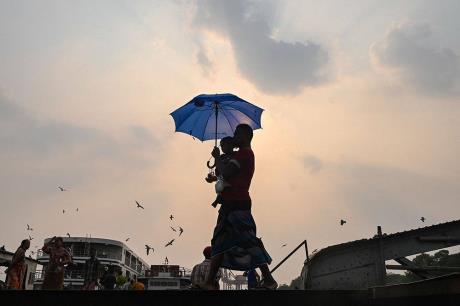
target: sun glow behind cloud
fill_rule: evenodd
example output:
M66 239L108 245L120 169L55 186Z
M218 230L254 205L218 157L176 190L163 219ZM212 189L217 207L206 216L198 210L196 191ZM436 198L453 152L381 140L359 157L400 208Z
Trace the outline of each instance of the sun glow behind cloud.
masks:
M200 93L231 92L266 109L262 117L263 129L255 132L256 171L251 191L259 233L276 263L288 252L280 246L286 242L290 248L307 238L312 249L346 241L372 236L378 224L388 233L419 226L419 215L425 215L430 223L447 221L458 216L460 170L457 160L460 150L460 109L458 93L434 97L414 90L413 84L380 72L371 60L371 45L384 40L395 19L378 15L377 4L346 10L342 20L317 23L314 18L303 27L298 24L299 16L316 10L279 2L268 2L284 12L279 16L268 16L266 20L276 31L275 39L289 43L315 41L328 52L332 75L320 84L292 85L293 92L274 91L274 95L262 90L259 81L243 71L234 46L236 38L197 27L194 23L195 5L189 2L101 2L96 4L90 1L77 5L67 2L42 3L33 9L22 3L0 5L0 34L9 43L0 52L0 119L0 163L4 165L0 174L2 241L12 250L24 236L26 222L35 226L37 242L53 234L91 235L123 240L129 236L131 246L142 255L144 243L151 243L157 251L146 259L152 264L161 262L167 255L171 262L190 267L201 259L201 248L209 244L216 215L210 204L214 196L212 186L205 183L205 163L212 147L212 142L201 143L184 134L175 134L170 112ZM303 259L300 253L276 274L281 282L288 282L300 272ZM458 36L449 36L441 21L433 25L433 36L449 38L441 44L459 53ZM168 217L171 212L176 216L174 225L181 225L186 231L172 249L161 247L173 235ZM415 1L397 13L419 22L414 12L425 4ZM365 13L379 16L374 25L370 16L354 26L350 20ZM145 213L135 209L134 200L140 200L146 207ZM69 186L69 192L58 193L58 185ZM337 226L341 218L348 219L346 227ZM390 5L385 10L393 12L397 9ZM342 38L343 33L349 33L350 40ZM361 37L358 45L352 37ZM433 24L436 16L427 17ZM69 213L61 214L64 206Z

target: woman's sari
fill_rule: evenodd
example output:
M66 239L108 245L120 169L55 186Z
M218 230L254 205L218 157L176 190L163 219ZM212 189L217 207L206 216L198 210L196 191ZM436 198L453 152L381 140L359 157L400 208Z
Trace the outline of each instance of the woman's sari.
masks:
M63 290L64 276L65 267L63 266L70 261L71 257L68 251L63 247L46 246L42 248L43 252L44 252L50 255L49 265L46 269L45 275L42 287L43 290Z
M12 262L16 262L12 266L8 268L7 275L7 288L17 290L22 290L23 288L24 278L26 274L27 268L25 261L25 251L23 248L19 247L15 253L13 257Z

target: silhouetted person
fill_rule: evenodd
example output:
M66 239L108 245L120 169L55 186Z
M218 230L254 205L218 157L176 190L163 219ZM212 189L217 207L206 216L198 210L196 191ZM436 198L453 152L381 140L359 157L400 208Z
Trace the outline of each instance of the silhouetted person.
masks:
M71 256L68 250L64 246L62 237L58 237L54 236L49 242L45 243L42 249L44 253L49 254L50 257L48 265L46 269L42 289L47 290L62 290L63 288L65 266L71 262Z
M277 283L273 278L268 267L272 260L265 249L261 240L256 237L256 225L251 213L251 199L249 193L250 184L255 170L255 160L251 145L253 134L252 128L246 124L241 124L236 127L234 135L234 145L239 148L229 163L224 164L219 160L220 150L216 147L212 150L212 155L216 160L216 167L220 169L225 181L229 183L230 187L225 188L221 195L223 200L212 239L212 255L210 271L206 282L201 288L206 289L217 289L214 282L216 276L220 267L228 268L232 270L247 271L259 267L263 275L263 287L270 289L277 289Z
M24 289L23 285L27 270L27 266L25 262L25 255L26 251L30 248L30 241L26 239L22 240L21 244L18 248L13 256L12 261L8 268L6 272L7 276L7 280L6 281L8 289L20 290Z
M205 258L204 261L194 266L191 273L191 277L192 289L197 289L202 287L205 283L210 270L211 262L211 247L209 246L203 250L203 254ZM221 276L220 270L219 272L216 276L215 281L215 286L218 287L219 285L219 280Z
M127 278L124 276L122 271L120 270L118 270L116 274L117 274L116 279L116 289L121 290L126 282L127 282Z
M116 282L116 278L113 267L110 267L109 269L102 280L102 284L104 288L104 290L113 290L115 287Z
M133 283L131 287L131 290L145 290L145 286L142 282L138 281L137 277L135 274L133 277Z
M215 190L217 194L215 201L212 204L213 207L215 207L219 204L223 204L223 198L221 194L226 187L230 187L230 183L226 182L221 172L220 167L217 167L217 162L216 163L216 168L215 175L210 174L205 178L208 183L216 182L215 186ZM219 157L220 162L218 164L220 166L226 165L231 161L233 157L235 152L233 151L235 147L234 142L232 137L225 137L221 139L220 144L223 153Z
M97 258L94 253L92 253L90 258L85 262L84 282L85 282L84 286L84 290L94 290L95 287L99 276L98 273L100 264L98 259Z
M248 271L245 273L247 277L248 290L255 289L258 285L260 280L260 276L259 275L255 269L253 269Z

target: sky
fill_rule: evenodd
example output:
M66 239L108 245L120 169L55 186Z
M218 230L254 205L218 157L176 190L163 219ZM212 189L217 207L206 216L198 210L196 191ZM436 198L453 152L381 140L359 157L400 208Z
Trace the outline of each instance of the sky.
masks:
M34 227L32 246L41 246L44 238L56 235L90 236L122 240L130 237L129 246L150 264L161 264L167 255L169 262L190 268L202 260L202 249L210 243L218 211L209 206L215 197L213 186L204 181L213 144L196 140L176 132L170 113L201 93L232 93L263 108L262 129L255 131L253 143L257 166L250 190L257 230L275 264L306 238L310 251L343 242L373 237L379 224L386 234L458 219L460 211L460 61L460 21L456 15L460 8L459 1L293 1L126 1L42 1L0 0L0 227L0 244L13 251L27 235L26 223ZM274 274L279 283L288 283L300 274L305 254L300 251ZM179 239L169 226L181 226L186 231ZM147 257L143 244L151 244L156 251ZM164 248L165 242L176 237L173 247ZM135 200L143 204L145 210L136 209ZM68 190L60 193L57 186L62 186ZM340 218L348 222L339 226Z

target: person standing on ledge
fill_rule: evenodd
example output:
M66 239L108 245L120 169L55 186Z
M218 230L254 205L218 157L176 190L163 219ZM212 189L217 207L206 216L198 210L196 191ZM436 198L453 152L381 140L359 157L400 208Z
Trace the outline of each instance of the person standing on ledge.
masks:
M263 288L274 290L279 286L270 273L268 266L272 260L260 239L256 237L256 225L251 213L252 202L249 193L250 184L255 170L255 160L251 145L253 134L252 128L246 124L239 124L236 128L234 134L234 145L240 149L227 164L221 164L219 157L221 152L216 146L211 153L216 160L216 166L220 169L223 177L230 185L221 194L222 203L211 243L212 249L212 256L209 274L207 276L206 283L199 287L209 290L219 289L215 287L215 279L220 267L227 268L233 270L246 271L259 267L263 276Z
M30 245L30 241L26 239L22 240L21 244L18 248L13 256L12 261L9 267L6 272L7 276L7 280L6 281L8 289L23 290L24 279L26 275L27 267L25 260L25 252L29 249Z

